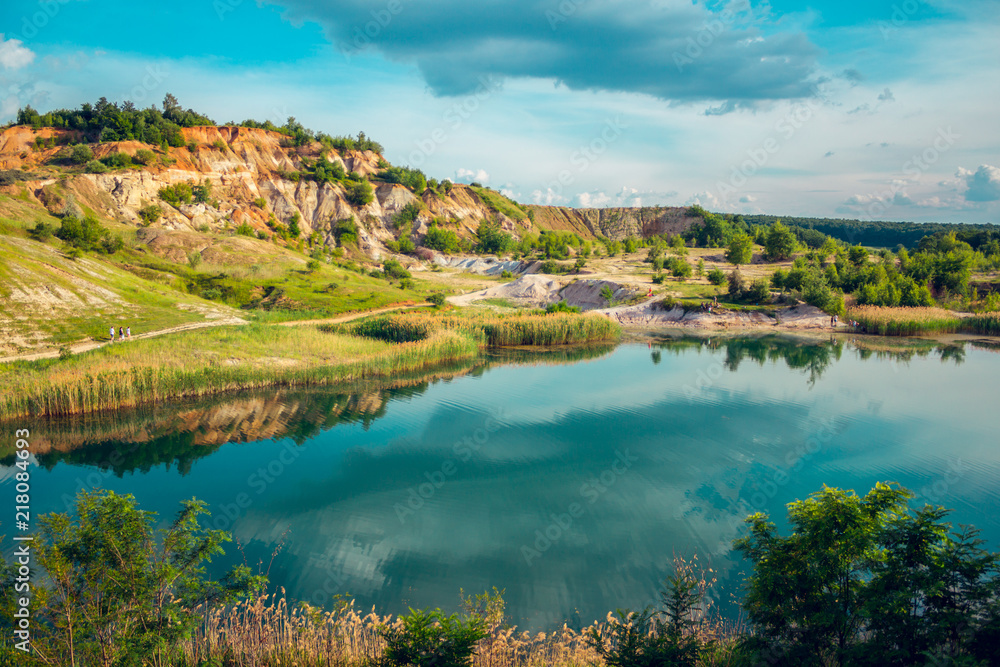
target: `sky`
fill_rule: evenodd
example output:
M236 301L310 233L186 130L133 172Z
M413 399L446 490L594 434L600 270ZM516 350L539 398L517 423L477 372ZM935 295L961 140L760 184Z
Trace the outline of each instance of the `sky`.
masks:
M166 93L220 123L251 118L283 124L290 115L314 130L340 135L363 131L383 144L388 161L420 168L430 177L487 184L521 202L586 207L699 204L712 211L861 219L1000 223L1000 2L996 0L819 0L803 3L789 0L710 2L682 0L174 0L167 4L109 0L6 0L0 10L0 122L7 123L28 103L37 109L71 108L102 97L143 107L161 104Z

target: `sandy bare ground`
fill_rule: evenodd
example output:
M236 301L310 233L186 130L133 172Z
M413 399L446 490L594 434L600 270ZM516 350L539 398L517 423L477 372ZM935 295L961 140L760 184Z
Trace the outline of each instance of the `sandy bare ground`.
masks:
M232 316L201 322L195 322L150 332L133 335L132 339L138 340L206 328L247 324L247 320L237 317ZM403 307L393 306L378 309L347 314L333 318L282 322L279 326L296 326L341 323L380 313L402 310L407 310L429 306L427 303ZM59 357L58 349L42 352L0 357L0 363L16 361L27 361ZM111 343L111 341L102 341L86 340L67 346L73 354L77 354L99 348Z

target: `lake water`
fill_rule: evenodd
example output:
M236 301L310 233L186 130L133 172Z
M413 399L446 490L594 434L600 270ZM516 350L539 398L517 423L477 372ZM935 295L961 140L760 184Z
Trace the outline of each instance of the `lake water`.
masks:
M97 486L135 495L142 508L157 511L164 522L176 512L180 500L195 496L209 503L216 526L231 530L252 564L258 562L293 597L323 604L334 594L350 592L361 606L396 613L410 606L456 610L460 588L469 593L504 587L511 619L525 628L586 624L616 608L652 604L675 556L697 557L717 572L722 600L737 591L742 565L729 551L749 511L767 511L783 525L784 505L828 485L867 491L878 481L896 481L920 494L920 500L954 508L953 521L978 525L992 550L1000 547L1000 451L997 440L1000 353L972 345L939 347L924 344L902 354L861 350L848 341L809 343L780 338L719 340L682 338L559 354L510 354L453 377L394 390L369 389L352 394L312 391L233 396L202 403L164 405L129 414L35 424L32 441L40 448L33 476L34 514L63 509L78 489ZM14 494L8 467L2 494ZM243 560L231 544L226 563Z

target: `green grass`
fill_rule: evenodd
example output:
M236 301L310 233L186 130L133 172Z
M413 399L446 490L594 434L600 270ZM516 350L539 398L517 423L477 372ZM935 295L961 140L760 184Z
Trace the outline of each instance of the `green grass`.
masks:
M253 324L243 326L186 332L166 337L118 343L67 359L12 363L0 366L0 380L7 390L0 399L0 416L73 414L140 405L173 397L196 397L222 392L272 386L298 386L339 384L370 378L389 378L445 362L477 358L480 345L469 336L441 329L419 341L394 345L369 338L323 332L310 326L290 327Z
M384 340L410 340L421 332L444 330L459 332L470 337L483 347L548 346L569 345L614 340L621 336L619 324L598 315L584 315L563 313L551 314L503 314L469 311L431 313L414 311L364 320L357 323L341 325L332 329L354 335L362 335Z
M917 308L901 307L895 308L872 306L857 306L848 310L847 317L860 323L866 332L886 336L908 336L926 334L952 333L958 331L963 325L962 319L949 311L938 308Z
M504 308L517 309L522 307L507 298L486 298L473 301L474 305L481 305L494 306Z
M961 329L966 332L985 335L991 335L995 336L1000 335L1000 313L996 312L973 315L962 320Z
M523 220L527 219L527 214L512 201L500 193L482 188L469 186L469 189L473 191L491 210L501 213L514 220Z

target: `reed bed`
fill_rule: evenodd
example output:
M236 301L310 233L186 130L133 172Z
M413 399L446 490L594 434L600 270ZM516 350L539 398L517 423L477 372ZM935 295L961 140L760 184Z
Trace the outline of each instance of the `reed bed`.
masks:
M450 330L470 336L484 347L553 346L615 340L621 333L617 323L597 315L559 314L491 314L483 313L458 315L411 312L380 317L331 329L385 341L410 340L438 329Z
M230 667L275 667L289 665L300 667L360 667L379 664L385 645L378 628L402 626L398 618L357 611L352 604L343 604L333 612L306 605L289 605L284 596L272 595L244 602L233 607L208 611L199 630L180 646L180 654L174 664L186 666L220 664ZM593 628L603 632L614 616L610 612L605 620L578 631L565 625L551 632L532 633L505 626L501 621L489 622L489 635L479 642L471 666L479 667L597 667L605 664L586 641L586 634ZM732 665L735 641L745 627L718 622L702 625L699 631L703 640L712 639L718 643L704 654L699 665Z
M370 378L383 378L432 367L437 364L477 358L480 352L477 342L454 331L437 330L423 340L395 345L360 337L322 333L314 327L281 327L255 324L218 331L193 331L167 337L118 343L65 361L19 362L0 369L4 390L0 397L0 417L9 418L24 415L62 415L137 406L178 397L198 397L220 392L268 387L341 384Z
M962 330L971 333L996 336L1000 334L1000 312L990 312L977 314L963 319L962 324Z
M963 320L950 311L938 308L898 307L858 306L848 310L847 317L858 322L865 332L886 336L907 336L925 334L952 333L960 330L963 324Z

